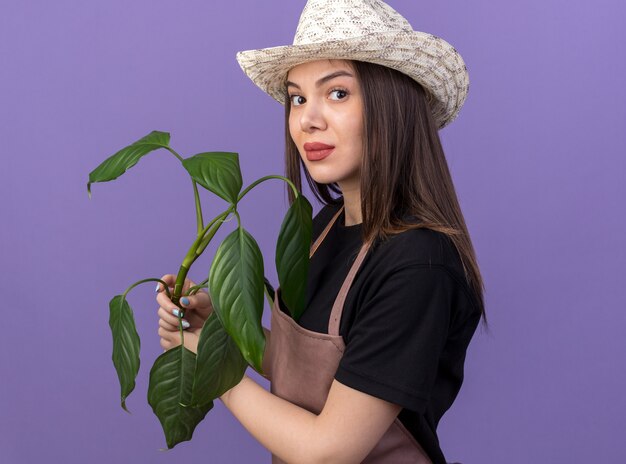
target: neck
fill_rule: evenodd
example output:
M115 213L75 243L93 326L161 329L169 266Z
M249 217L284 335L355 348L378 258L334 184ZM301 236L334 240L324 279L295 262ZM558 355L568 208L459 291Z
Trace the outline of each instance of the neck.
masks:
M344 200L345 220L345 226L350 226L362 223L362 221L360 191L357 187L356 189L350 189L342 190Z

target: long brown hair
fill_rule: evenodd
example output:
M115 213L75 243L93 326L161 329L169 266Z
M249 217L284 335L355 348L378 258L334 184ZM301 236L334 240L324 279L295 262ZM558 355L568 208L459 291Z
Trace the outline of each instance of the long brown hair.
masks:
M361 169L360 186L363 241L385 240L390 236L410 229L427 228L443 233L451 239L459 254L467 282L476 295L485 327L487 324L483 294L484 286L473 247L457 197L434 119L428 103L429 96L420 84L403 73L381 65L357 61L347 61L355 72L360 85L364 105L363 155ZM342 195L338 184L319 184L310 176L291 137L289 129L290 100L285 89L285 153L286 175L301 191L301 168L312 191L318 200L324 204L336 205L342 202L332 194ZM295 200L294 193L287 187L290 205ZM406 222L407 215L417 218L419 223Z

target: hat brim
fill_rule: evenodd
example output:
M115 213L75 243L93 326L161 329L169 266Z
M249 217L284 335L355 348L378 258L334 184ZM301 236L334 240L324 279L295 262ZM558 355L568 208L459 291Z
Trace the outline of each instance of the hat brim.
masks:
M399 71L409 76L421 84L430 96L429 101L433 115L440 129L455 119L466 99L469 88L469 78L465 64L459 53L446 41L431 34L415 31L403 32L377 33L353 38L315 43L282 46L238 52L236 56L240 66L246 75L260 88L280 103L285 105L285 80L290 69L299 64L322 59L346 59L376 63Z

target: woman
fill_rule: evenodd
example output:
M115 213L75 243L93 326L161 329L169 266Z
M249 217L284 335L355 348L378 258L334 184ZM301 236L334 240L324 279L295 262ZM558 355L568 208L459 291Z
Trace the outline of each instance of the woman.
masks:
M464 63L452 46L432 35L414 31L404 18L380 0L309 0L302 14L293 45L238 53L239 64L257 85L285 105L287 174L300 189L300 166L318 199L325 204L314 220L306 311L296 324L276 294L263 369L271 380L271 393L247 377L220 398L243 425L273 456L273 463L446 463L435 432L440 418L454 401L462 382L466 349L484 312L481 277L438 136L437 130L455 118L465 99L468 83ZM211 310L209 294L199 293L181 301L186 310L186 345L195 352L200 328ZM161 346L168 350L180 343L175 307L163 292L158 293ZM162 280L173 284L175 276L166 274Z

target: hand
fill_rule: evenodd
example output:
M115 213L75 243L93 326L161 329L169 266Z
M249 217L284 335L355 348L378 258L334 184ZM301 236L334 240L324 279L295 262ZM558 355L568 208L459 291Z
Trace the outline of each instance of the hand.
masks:
M209 295L204 291L200 289L195 295L184 297L188 299L188 304L184 304L184 300L181 298L181 305L184 309L183 323L184 333L184 346L196 354L200 332L205 321L213 310ZM172 310L178 309L174 303L168 297L160 283L156 299L159 304L158 312L159 320L159 326L158 333L160 337L160 344L165 351L180 345L179 320ZM176 280L176 276L172 274L167 274L161 278L170 288L174 286ZM183 288L183 294L190 288L196 285L192 280L186 278ZM185 326L189 323L189 327Z

